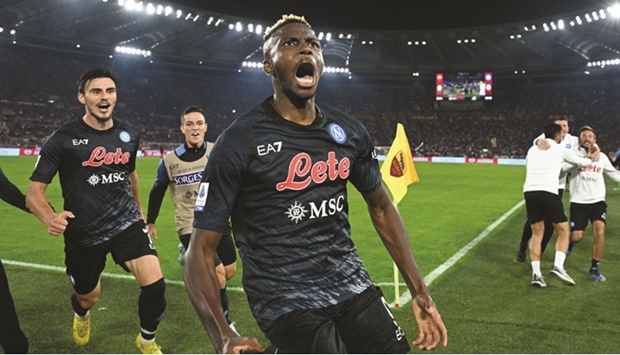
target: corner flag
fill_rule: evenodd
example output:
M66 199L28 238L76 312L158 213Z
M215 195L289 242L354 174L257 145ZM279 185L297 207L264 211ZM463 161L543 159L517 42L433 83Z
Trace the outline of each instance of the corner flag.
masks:
M406 136L404 128L402 124L398 122L397 127L396 135L391 147L381 168L382 178L392 194L393 202L397 205L406 194L408 185L419 181L420 180L413 164L413 159L408 140Z
M402 124L398 122L395 138L389 150L381 169L382 178L392 194L393 199L393 203L397 206L407 192L408 185L419 181L418 175L415 169L409 143ZM399 273L395 262L393 262L394 283L395 293L395 307L400 309Z

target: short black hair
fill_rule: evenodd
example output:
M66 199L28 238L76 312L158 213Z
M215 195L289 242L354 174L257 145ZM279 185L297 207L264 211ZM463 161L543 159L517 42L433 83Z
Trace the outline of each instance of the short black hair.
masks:
M556 135L561 135L562 129L562 128L559 124L553 123L548 123L544 128L544 132L545 138L549 138L554 139Z
M184 122L184 116L190 113L197 112L202 114L205 119L205 123L207 123L206 120L206 115L203 109L197 106L189 106L183 110L180 117L182 125Z
M85 89L87 85L92 79L101 78L110 78L114 83L116 87L117 81L116 77L109 68L102 67L96 67L90 69L84 73L83 73L78 82L78 92L84 94L85 94Z

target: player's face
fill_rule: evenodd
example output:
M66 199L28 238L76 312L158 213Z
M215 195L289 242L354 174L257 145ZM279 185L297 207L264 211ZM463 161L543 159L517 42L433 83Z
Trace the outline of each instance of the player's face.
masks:
M593 131L586 130L580 133L580 145L584 147L585 148L589 148L593 146L596 142L596 137Z
M87 83L84 94L80 93L78 94L78 98L81 103L85 105L87 115L94 117L97 121L104 122L112 118L112 113L117 100L117 95L116 86L113 80L109 78L96 78Z
M304 24L300 23L291 23L282 27L274 36L275 42L275 46L271 60L267 67L266 71L277 79L280 88L287 97L291 99L307 99L313 97L316 91L320 76L323 72L324 64L321 45L313 30Z
M204 137L207 130L207 125L204 117L201 113L197 112L191 112L184 116L184 120L180 128L185 137L186 143L189 146L194 147L198 147L204 143Z
M562 130L561 133L561 137L564 138L568 132L569 130L568 121L566 120L556 120L555 123L561 126Z

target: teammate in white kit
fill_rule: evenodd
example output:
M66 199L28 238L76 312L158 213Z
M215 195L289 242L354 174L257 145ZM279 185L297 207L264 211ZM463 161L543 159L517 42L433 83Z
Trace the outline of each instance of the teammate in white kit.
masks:
M592 224L593 234L592 257L589 275L592 279L602 282L607 278L600 273L599 266L605 246L605 228L607 221L606 189L603 174L620 183L620 171L615 169L606 155L600 154L599 159L594 161L590 166L583 168L576 168L572 166L565 166L570 174L569 184L570 188L570 244L569 248L571 252L574 245L582 240L589 220ZM590 126L584 126L580 131L580 142L579 155L585 156L590 148L596 144L596 134Z
M561 199L558 194L557 183L564 161L581 166L587 166L591 164L591 160L584 157L578 157L571 151L560 145L561 139L561 126L555 123L545 125L544 132L546 139L550 145L550 149L544 150L540 149L536 146L532 146L528 151L526 158L526 176L523 189L526 205L527 217L532 229L532 237L530 243L530 257L533 275L531 285L539 287L547 287L540 270L541 248L541 243L545 226L545 220L551 221L558 235L554 264L551 274L557 277L567 285L575 285L574 281L566 272L563 267L569 242L568 224Z

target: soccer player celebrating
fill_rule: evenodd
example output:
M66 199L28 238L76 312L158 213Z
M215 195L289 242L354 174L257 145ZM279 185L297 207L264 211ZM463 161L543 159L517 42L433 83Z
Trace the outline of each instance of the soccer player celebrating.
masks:
M84 73L79 80L77 98L85 108L85 115L62 126L51 135L43 146L32 176L27 195L27 206L47 227L48 233L53 236L64 235L66 272L70 277L74 292L71 297L71 304L74 311L73 336L74 342L80 346L86 345L90 338L90 309L96 304L101 292L100 278L105 266L107 254L111 254L115 262L128 272L132 273L141 289L138 301L138 310L141 328L135 342L141 353L161 353L160 347L155 342L155 333L166 308L165 285L157 254L149 238L142 213L138 192L138 178L135 168L140 135L138 130L112 117L117 99L117 79L107 68L93 68ZM58 172L64 200L64 210L56 214L48 204L45 195L46 188Z
M447 331L414 260L403 221L384 188L371 137L360 122L335 109L316 106L315 95L324 66L321 43L305 18L286 14L264 33L263 69L271 78L274 95L240 117L219 136L210 155L197 198L193 232L185 260L184 277L190 299L217 352L264 351L254 337L239 337L228 326L220 305L217 279L213 267L204 268L206 262L212 264L217 246L231 219L235 240L243 264L243 284L251 310L260 328L280 353L406 353L411 349L404 332L394 319L380 289L374 285L352 241L348 213L347 183L351 182L364 197L374 227L401 272L412 296L412 311L418 327L418 337L412 343L421 350L433 350L440 342L447 347Z
M606 277L600 273L599 266L605 246L605 228L607 220L606 189L603 174L620 183L620 171L615 169L606 155L600 154L599 159L594 161L591 165L585 168L576 168L572 166L566 166L570 175L569 185L570 189L570 220L571 229L569 250L572 251L574 245L582 240L589 220L592 224L593 234L592 257L591 266L589 270L589 276L593 279L601 282L606 281ZM580 147L578 155L585 156L596 143L596 134L590 126L583 126L580 131Z
M208 155L213 147L213 143L204 141L208 127L203 109L196 106L190 106L182 111L180 129L184 136L185 142L163 157L158 166L157 176L149 196L147 223L149 235L157 239L158 235L155 225L166 190L170 186L171 196L175 206L175 213L176 228L181 243L179 260L183 265L185 252L189 245L194 217L194 208L203 171L208 161ZM218 246L216 257L216 271L220 285L220 295L222 302L222 308L230 326L234 329L229 312L229 306L226 288L227 280L233 277L236 271L236 249L229 229L224 235Z

